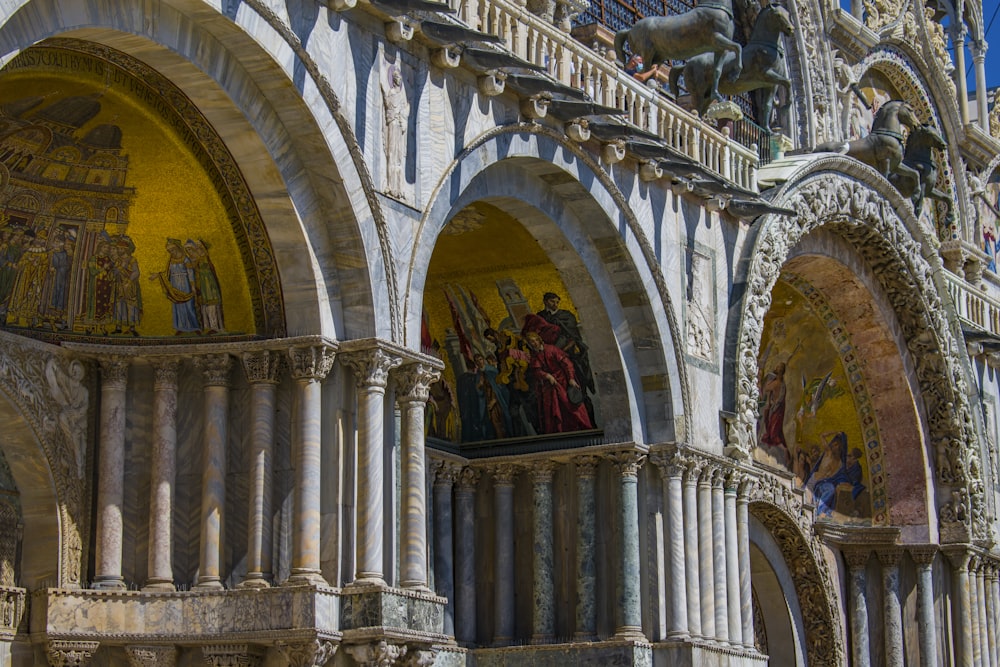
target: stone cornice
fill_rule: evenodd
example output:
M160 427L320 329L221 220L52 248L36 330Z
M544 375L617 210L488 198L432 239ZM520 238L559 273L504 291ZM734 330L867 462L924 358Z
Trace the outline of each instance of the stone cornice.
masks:
M815 524L815 530L822 540L830 544L843 548L858 547L864 547L872 549L894 546L902 546L898 542L901 531L896 527L884 527L852 526L820 522Z
M152 356L163 357L175 356L184 358L209 354L231 353L240 356L243 352L264 351L278 351L283 353L291 346L322 345L336 349L340 343L321 335L232 342L214 342L179 344L145 345L102 345L85 343L63 342L62 347L81 356L97 358L112 355L126 357L143 358ZM18 337L19 342L30 340Z

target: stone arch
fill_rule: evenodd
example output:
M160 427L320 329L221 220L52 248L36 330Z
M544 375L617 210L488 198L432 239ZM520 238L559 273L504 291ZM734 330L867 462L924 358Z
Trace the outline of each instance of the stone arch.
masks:
M393 294L396 284L386 225L358 141L332 87L297 36L264 2L245 0L248 11L235 13L232 20L204 21L206 7L200 0L160 1L141 7L124 0L114 2L98 15L88 11L84 2L55 2L51 0L25 0L10 11L0 30L0 50L4 61L42 39L58 35L105 45L138 58L155 72L169 71L171 80L204 115L244 173L253 200L262 211L283 282L303 287L286 295L287 335L320 334L342 339L377 335L392 338L400 328ZM303 97L295 85L295 71L304 72L319 94ZM362 233L364 226L374 227L376 235ZM233 104L219 104L219 99L231 99ZM375 316L378 312L391 314L389 318Z
M980 457L982 446L968 397L968 379L971 373L952 305L940 295L948 293L935 274L941 266L933 238L928 238L898 193L869 167L840 156L820 158L803 167L777 192L773 202L799 212L797 218L768 216L757 223L756 236L748 245L747 287L739 330L733 343L735 363L734 401L737 411L728 434L730 447L747 457L754 442L758 392L756 379L763 318L770 306L771 289L795 246L811 231L823 228L850 243L871 270L896 315L902 336L913 352L914 371L934 456L937 486L952 488L952 500L939 508L941 533L961 538L987 535L986 508Z
M524 214L532 235L544 234L564 252L570 250L577 274L582 266L594 277L595 291L573 302L586 304L594 322L605 322L605 343L617 350L621 359L616 369L607 368L621 392L631 400L621 406L622 414L630 415L629 436L645 443L684 439L686 415L690 414L687 382L676 316L653 250L628 202L605 171L588 154L544 126L524 124L497 128L471 143L439 183L416 236L411 265L417 268L409 278L406 302L408 344L418 346L422 299L427 267L441 229L458 210L479 199L488 199L494 204L518 206L518 216ZM629 326L612 334L609 318ZM608 263L621 263L628 268L610 275ZM655 298L664 304L662 311L651 306Z
M751 516L760 523L777 545L791 574L804 632L803 642L808 665L815 667L845 665L847 661L843 632L834 591L839 590L827 564L819 538L813 535L811 512L804 508L799 496L780 484L769 479L763 479L751 490L749 509Z

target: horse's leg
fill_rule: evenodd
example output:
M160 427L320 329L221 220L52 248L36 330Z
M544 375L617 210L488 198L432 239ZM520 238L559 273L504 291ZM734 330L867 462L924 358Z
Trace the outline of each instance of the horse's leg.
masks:
M726 64L725 54L731 51L735 57L732 68L728 75L729 81L736 81L742 71L742 48L740 44L726 37L720 33L714 33L712 42L715 47L713 51L715 55L711 98L721 101L725 98L719 92L719 84L723 70Z

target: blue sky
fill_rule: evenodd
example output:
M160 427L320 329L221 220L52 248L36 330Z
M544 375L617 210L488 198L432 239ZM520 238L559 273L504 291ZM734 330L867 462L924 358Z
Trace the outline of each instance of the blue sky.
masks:
M984 16L985 25L988 29L986 36L988 47L985 66L987 88L1000 86L1000 9L1000 0L983 0ZM974 74L970 72L970 89L975 85Z

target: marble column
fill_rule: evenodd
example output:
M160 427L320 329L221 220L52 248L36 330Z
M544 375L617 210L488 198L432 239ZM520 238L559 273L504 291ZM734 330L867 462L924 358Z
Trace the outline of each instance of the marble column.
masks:
M215 354L195 358L195 362L202 372L204 392L204 410L200 550L199 572L196 589L221 589L221 541L224 518L226 491L226 449L228 438L229 374L231 366L231 357L227 354Z
M700 559L700 577L701 589L699 593L701 601L701 618L702 636L706 639L713 639L717 638L715 600L714 547L712 529L712 482L718 468L713 465L704 465L700 475L698 485L698 548Z
M982 666L981 632L979 610L980 601L979 597L978 574L980 560L979 556L971 556L968 567L969 611L968 621L971 628L971 649L973 664Z
M385 586L383 557L384 431L383 416L385 389L389 371L401 364L402 360L379 349L370 349L341 356L344 361L355 373L357 390L358 416L358 460L356 572L354 586L376 585Z
M435 461L434 468L433 501L434 575L436 594L448 600L444 612L443 634L450 636L455 636L455 586L452 490L460 469L456 464L446 461Z
M986 84L985 65L985 60L987 49L987 43L981 40L973 42L971 50L974 63L974 69L976 84L976 95L978 122L981 128L989 135L989 120L988 97L989 91Z
M101 359L100 445L98 481L94 588L125 589L125 584L122 574L124 473L124 456L126 393L129 360L124 357L110 357Z
M638 500L638 471L645 459L645 455L635 451L621 451L610 455L619 475L619 542L621 550L617 579L617 614L615 636L621 639L644 639L641 622L640 573L640 564Z
M574 458L577 492L576 576L577 592L574 639L585 641L593 641L597 639L596 628L596 562L595 558L596 520L595 482L599 459L593 455Z
M457 476L455 491L456 519L455 529L457 536L455 579L455 637L459 643L466 646L475 643L477 635L476 572L475 534L476 527L475 510L475 494L480 475L479 471L466 467Z
M684 514L684 540L686 559L685 568L687 613L689 632L692 637L702 637L701 602L702 593L700 585L699 531L697 485L704 461L692 458L689 462L684 478L683 498Z
M736 501L736 521L739 574L739 592L742 640L744 647L751 649L755 647L755 636L753 622L753 610L751 572L749 514L749 496L756 482L748 476L744 476L738 487L738 495Z
M272 576L272 476L276 397L281 359L278 353L271 351L245 352L242 357L243 368L250 387L251 459L249 468L248 491L249 496L247 570L240 587L256 588L269 586Z
M965 55L965 49L966 31L964 26L960 24L953 24L948 28L952 39L955 68L953 72L955 79L961 123L963 126L969 124L968 97L968 92L966 76Z
M850 633L852 644L852 667L867 667L871 664L869 638L869 622L867 600L867 564L870 558L870 550L863 548L843 548L843 554L848 567L848 596Z
M176 429L178 360L173 358L159 358L152 361L154 376L153 415L153 440L150 482L148 577L143 590L175 590L172 566L172 505L175 481L177 433Z
M956 667L974 667L974 662L972 626L969 621L971 613L971 606L969 572L968 568L971 556L970 552L962 550L950 552L948 556L952 565L953 629L955 644Z
M727 582L727 559L725 525L724 486L725 470L717 469L712 480L712 506L711 510L712 524L712 552L714 556L714 599L715 621L715 637L719 642L729 643L728 595Z
M743 622L741 610L740 565L737 518L737 500L738 488L744 478L744 473L733 471L726 475L724 493L726 576L729 642L734 646L743 646Z
M998 565L996 561L991 561L989 571L988 589L987 594L991 602L990 625L990 629L992 633L990 637L991 645L991 664L995 667L1000 664L1000 631L997 626L1000 625L1000 585L998 585Z
M903 628L902 623L902 613L899 584L899 561L902 553L897 549L878 549L877 555L882 567L884 636L885 642L886 667L903 667L904 663Z
M514 637L515 608L514 603L515 577L514 528L513 522L514 514L513 499L514 479L518 471L516 466L508 464L500 464L490 468L494 486L495 568L494 579L494 645L501 646L510 644Z
M978 606L977 607L979 619L979 635L981 660L984 665L990 665L989 656L990 652L988 639L989 629L987 618L986 572L988 565L986 558L984 557L980 559L976 573L976 579Z
M425 363L412 363L401 367L395 374L397 394L396 398L401 412L401 443L402 475L400 507L401 523L400 587L428 591L427 542L426 528L427 524L426 490L425 435L424 415L430 386L440 378L440 372Z
M995 605L994 590L996 579L996 564L990 560L985 563L983 567L984 579L985 614L983 621L987 630L986 637L989 657L988 664L992 667L996 667L998 658L997 649L996 610Z
M688 459L675 455L660 468L663 479L663 490L666 522L667 560L666 558L667 582L670 597L667 632L667 639L681 639L689 637L687 591L684 532L683 476L687 469Z
M925 548L910 548L910 555L916 565L917 573L917 615L918 637L920 652L920 667L938 667L938 650L934 609L933 563L937 549L933 545Z
M532 644L552 643L555 637L555 616L553 536L553 517L552 478L556 467L554 463L544 461L532 463L531 472L533 487L533 607Z

